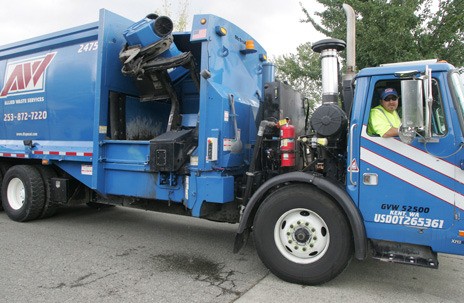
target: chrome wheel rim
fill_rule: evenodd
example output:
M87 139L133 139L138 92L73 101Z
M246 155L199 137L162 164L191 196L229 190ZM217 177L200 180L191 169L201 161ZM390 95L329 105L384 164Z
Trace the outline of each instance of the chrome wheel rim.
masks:
M274 230L274 239L277 247L283 256L294 263L307 264L315 262L324 256L330 244L330 237L329 230L324 220L316 213L310 210L302 208L298 208L287 211L276 222Z

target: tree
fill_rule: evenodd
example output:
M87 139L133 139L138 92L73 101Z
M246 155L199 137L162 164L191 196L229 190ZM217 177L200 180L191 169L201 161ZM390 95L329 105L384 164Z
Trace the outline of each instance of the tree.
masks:
M162 4L162 9L160 10L156 10L156 13L160 15L164 15L169 17L173 20L174 26L174 31L185 31L188 24L188 10L190 2L187 0L179 1L179 8L176 14L178 18L174 19L173 16L174 14L172 10L171 4L168 0L164 0Z
M275 63L277 68L276 77L278 80L286 82L300 92L302 96L307 98L309 107L312 110L317 102L321 101L321 93L320 89L321 83L321 69L319 57L319 54L313 52L311 48L311 43L306 43L298 46L296 54L292 54L280 56L275 60Z
M429 51L432 55L435 50L435 57L439 57L452 63L458 66L464 66L464 1L459 0L449 1L440 1L438 14L434 15L429 9L424 16L427 26L422 29L424 38L421 42L420 47L428 47Z
M458 67L464 65L464 1L460 0L377 0L373 1L359 0L316 0L325 6L326 10L322 12L316 12L313 17L302 5L303 11L307 18L303 22L311 23L315 29L327 36L345 40L346 36L346 18L341 4L346 3L352 6L356 12L357 65L360 69L369 66L376 66L382 63L438 58L449 61ZM434 4L437 5L438 11L434 10ZM316 21L316 17L320 18L320 23Z

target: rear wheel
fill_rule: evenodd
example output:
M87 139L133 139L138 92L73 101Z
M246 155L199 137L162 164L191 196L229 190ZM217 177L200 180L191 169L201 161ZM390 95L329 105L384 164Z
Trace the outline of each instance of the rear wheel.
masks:
M44 188L44 194L45 198L44 202L44 206L39 218L47 218L53 216L56 212L59 206L51 200L51 179L56 177L57 175L55 171L51 167L47 166L36 166L36 167L40 174L43 182Z
M12 220L22 222L35 219L40 216L44 206L44 185L40 174L36 168L28 165L18 165L9 169L5 175L2 184L2 204L5 211Z
M303 185L291 185L280 189L269 195L259 208L255 217L253 233L257 251L262 261L275 275L288 282L312 285L324 283L334 278L346 268L352 256L352 242L350 229L344 214L332 199L316 188Z
M9 167L12 165L4 163L0 163L0 189L3 179L4 176ZM3 211L3 207L1 201L0 202L0 211ZM0 192L0 196L1 198L1 194ZM0 191L1 193L1 189Z

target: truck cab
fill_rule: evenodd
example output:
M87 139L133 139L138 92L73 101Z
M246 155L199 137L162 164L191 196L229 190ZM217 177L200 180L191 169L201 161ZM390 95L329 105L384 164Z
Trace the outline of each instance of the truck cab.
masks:
M323 103L311 116L312 132L298 139L308 152L299 151L308 158L307 166L300 171L280 175L264 183L250 199L239 227L239 236L252 226L258 255L272 271L287 281L311 284L319 284L330 280L343 270L352 255L360 261L370 256L383 261L438 268L437 252L463 255L464 226L461 220L463 206L463 111L464 89L461 72L448 63L427 60L386 65L362 70L349 81L353 99L344 98L343 103L345 110L341 111L334 92L324 87L335 87L338 80L329 78L338 71L327 72L323 68ZM400 97L398 111L401 118L399 136L386 138L368 132L369 119L373 108L379 105L381 92L387 88L394 88ZM312 46L321 52L322 66L337 66L323 61L334 60L333 52L342 48L342 43L334 39L328 39ZM273 236L266 231L274 226ZM324 86L324 79L328 79L329 84ZM253 225L248 217L254 217Z
M464 227L460 217L464 207L463 193L464 189L463 156L463 87L459 73L450 63L418 62L416 63L396 64L362 70L356 77L356 86L349 134L347 191L357 204L365 223L367 238L415 244L430 247L433 252L464 254L464 249L461 245ZM399 137L391 138L384 138L368 133L367 128L371 109L377 105L380 98L379 91L388 87L395 88L400 96L398 109L399 113L409 106L411 87L403 84L408 81L415 81L424 87L431 85L430 101L426 96L418 96L421 105L416 112L423 113L425 124L415 129L415 137L404 143ZM426 72L427 68L431 70L431 79L420 79ZM406 122L403 114L402 122L404 127Z

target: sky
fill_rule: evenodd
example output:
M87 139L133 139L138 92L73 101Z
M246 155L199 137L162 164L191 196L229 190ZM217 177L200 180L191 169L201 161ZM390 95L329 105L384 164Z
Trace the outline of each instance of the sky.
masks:
M269 58L275 58L281 55L295 53L297 46L307 42L315 42L326 37L319 33L308 23L303 23L299 21L305 17L300 5L300 1L305 8L311 11L317 8L318 2L311 0L186 0L189 4L188 11L188 32L194 14L215 14L237 25L247 32L266 49ZM123 16L135 22L143 18L149 13L162 10L164 1L134 0L20 0L16 1L4 1L0 14L0 46L88 23L94 22L98 20L99 9L104 8ZM170 9L174 15L179 12L178 6L180 1L171 1ZM170 16L175 22L176 16Z

